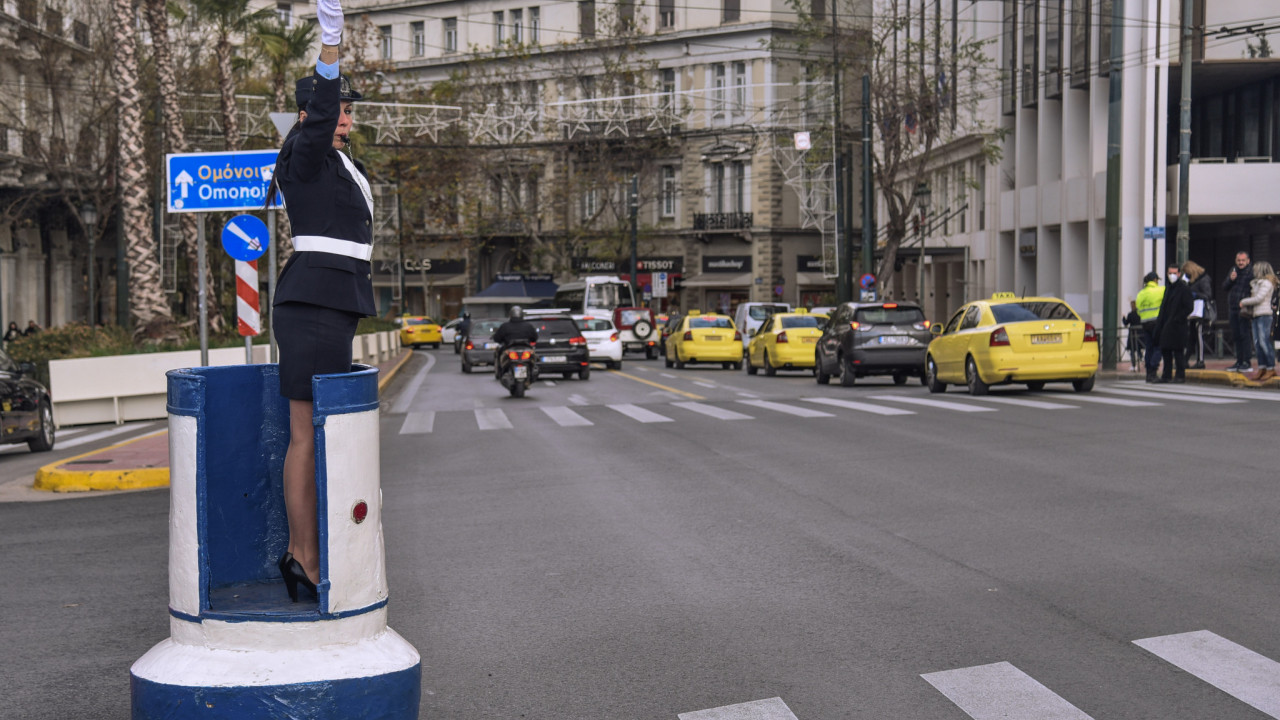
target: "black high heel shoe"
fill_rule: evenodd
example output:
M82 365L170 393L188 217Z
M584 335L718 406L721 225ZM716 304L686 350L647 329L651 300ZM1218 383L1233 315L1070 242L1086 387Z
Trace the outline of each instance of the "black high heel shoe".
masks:
M286 574L286 569L289 562L293 560L293 555L287 551L279 558L277 566L283 578Z
M287 558L281 557L281 571L289 596L294 603L298 602L298 585L300 584L307 588L318 599L318 594L316 586L307 576L301 565L290 555L286 552Z

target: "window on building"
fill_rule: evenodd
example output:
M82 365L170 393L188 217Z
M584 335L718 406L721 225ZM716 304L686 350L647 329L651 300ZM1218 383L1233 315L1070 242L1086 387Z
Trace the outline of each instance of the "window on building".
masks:
M661 171L661 215L665 218L671 218L675 216L676 210L677 176L675 166L662 166Z
M596 78L593 76L582 76L579 81L580 89L580 99L594 99L596 96Z
M957 193L957 204L965 207L959 213L959 233L963 234L967 232L967 218L969 213L968 200L970 194L967 182L966 171L963 167L959 169Z
M63 29L63 16L60 10L49 8L45 12L45 29L47 33L56 36L61 36Z
M745 62L739 61L733 63L733 79L735 91L735 105L734 112L742 114L748 113L748 105L747 67Z
M674 107L676 98L677 86L676 71L673 69L664 69L660 71L660 90L663 96L662 101L663 106L667 108Z
M1062 84L1063 56L1062 47L1063 25L1063 0L1045 0L1045 28L1044 33L1045 55L1045 97L1050 98L1061 98Z
M412 56L417 57L425 56L425 23L421 21L411 23L412 47Z
M740 0L722 0L722 23L736 22L740 20L741 11L740 8Z
M615 0L615 6L617 14L617 31L619 34L627 32L634 27L635 21L635 7L634 0Z
M825 19L825 0L810 0L810 14L812 19L816 21Z
M75 42L83 47L88 47L90 43L89 28L85 22L75 20L72 24L72 36Z
M511 40L517 44L522 43L524 39L523 26L523 11L519 9L514 9L510 11L511 27Z
M1038 101L1039 65L1039 12L1040 0L1023 0L1021 60L1021 77L1022 83L1021 94L1023 107L1035 107Z
M18 0L17 6L19 19L32 24L38 23L38 9L36 0Z
M1091 31L1090 0L1071 0L1071 31L1070 46L1071 50L1070 71L1070 85L1074 88L1087 88L1090 80L1090 35Z
M529 9L529 43L536 46L540 41L540 7L533 7Z
M727 98L726 93L727 78L726 73L726 66L722 63L712 65L712 111L715 120L722 121L727 120L726 109Z
M1018 59L1017 50L1017 0L1003 0L1002 46L1001 50L1002 56L1001 70L1002 76L1002 110L1005 115L1013 114L1016 110L1017 104L1017 88L1016 84Z
M727 212L726 197L727 185L726 168L724 163L715 163L712 167L712 212L719 213Z
M732 173L730 189L730 205L729 210L732 212L743 212L746 208L746 181L745 164L740 161L734 161L730 167Z
M985 230L986 202L986 166L984 162L978 162L975 174L976 189L974 201L977 211L977 230L981 231Z
M391 59L392 55L392 26L388 25L378 26L379 40L380 59Z
M1102 76L1108 75L1111 70L1111 60L1113 29L1113 0L1099 0L1098 11L1098 74Z
M710 211L717 213L735 213L749 211L749 164L741 161L712 163L710 170Z
M505 11L497 11L492 13L492 21L494 33L493 41L495 45L503 43L506 39L505 16Z
M578 4L579 12L579 35L581 39L594 39L596 34L595 0L581 0Z
M458 21L456 17L452 17L443 19L444 35L444 48L445 52L457 52L458 48Z
M596 188L590 188L582 195L582 220L585 222L591 220L596 215L599 210L600 191Z
M292 27L293 14L292 9L292 3L288 2L279 2L276 6L276 15L280 23L285 27Z
M673 28L675 25L675 0L658 0L659 20L659 28Z

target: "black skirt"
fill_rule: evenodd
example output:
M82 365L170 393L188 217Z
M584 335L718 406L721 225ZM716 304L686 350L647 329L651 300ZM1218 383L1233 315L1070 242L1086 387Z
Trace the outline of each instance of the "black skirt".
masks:
M294 400L312 401L312 377L316 375L349 372L352 364L352 343L360 316L356 313L297 302L286 302L274 306L272 324L279 350L279 374L281 395Z

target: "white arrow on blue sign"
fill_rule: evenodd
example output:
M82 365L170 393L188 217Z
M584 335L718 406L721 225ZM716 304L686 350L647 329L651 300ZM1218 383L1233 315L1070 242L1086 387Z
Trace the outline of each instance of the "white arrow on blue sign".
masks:
M246 262L258 259L267 249L269 238L268 228L263 221L252 215L243 214L236 216L227 222L221 236L224 249L232 258Z
M206 212L234 210L258 210L264 207L266 194L275 166L278 150L256 150L252 151L199 153L178 153L166 155L168 212ZM278 192L270 207L279 208L282 201Z

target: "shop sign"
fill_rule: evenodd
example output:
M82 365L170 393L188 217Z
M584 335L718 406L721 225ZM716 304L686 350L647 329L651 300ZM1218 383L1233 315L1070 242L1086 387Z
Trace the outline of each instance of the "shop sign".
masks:
M752 256L703 256L702 261L702 273L737 273L750 272L752 268Z
M464 274L466 270L466 259L460 259L424 258L420 259L407 257L404 261L404 271L415 273L424 273L430 275L451 275Z
M800 272L815 272L820 273L824 271L822 257L813 255L797 255L797 270Z

